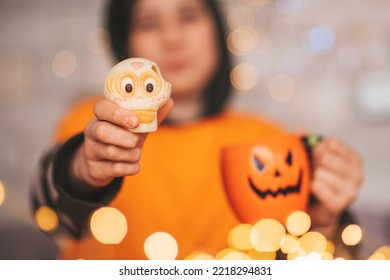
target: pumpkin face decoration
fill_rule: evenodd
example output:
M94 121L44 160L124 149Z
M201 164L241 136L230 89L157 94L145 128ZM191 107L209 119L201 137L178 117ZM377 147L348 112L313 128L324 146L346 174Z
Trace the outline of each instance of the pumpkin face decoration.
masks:
M222 160L221 164L224 187L231 206L241 221L247 223L254 223L263 218L273 218L283 223L289 214L298 210L306 211L309 198L310 170L310 164L308 155L305 147L300 137L293 135L280 136L267 138L251 143L240 144L227 147L222 150Z

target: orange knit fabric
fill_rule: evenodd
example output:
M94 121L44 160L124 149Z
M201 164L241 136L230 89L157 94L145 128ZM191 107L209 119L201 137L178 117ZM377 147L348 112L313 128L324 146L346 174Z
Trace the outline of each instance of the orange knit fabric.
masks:
M128 229L125 239L119 245L103 245L92 237L86 237L78 242L64 246L60 258L69 259L81 258L86 259L146 259L143 247L145 239L151 234L158 231L168 232L177 240L179 249L178 259L182 259L194 250L201 250L213 255L227 246L226 239L229 231L239 222L230 207L223 188L220 169L220 151L223 146L248 141L283 132L283 128L261 118L238 113L228 112L215 117L204 119L190 124L173 126L161 125L157 132L149 134L142 151L141 170L137 175L126 177L121 190L110 206L118 208L126 217ZM82 131L88 120L93 117L93 106L97 99L81 101L61 121L55 136L55 141L63 141L77 133Z

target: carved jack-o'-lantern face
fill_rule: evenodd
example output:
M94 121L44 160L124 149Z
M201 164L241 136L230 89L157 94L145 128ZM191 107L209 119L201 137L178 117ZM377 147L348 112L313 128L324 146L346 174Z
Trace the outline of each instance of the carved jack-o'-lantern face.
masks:
M310 172L310 166L308 156L305 148L301 140L298 136L288 135L275 137L266 138L256 142L243 144L227 147L222 151L222 171L225 189L231 205L242 222L254 223L263 218L274 218L283 223L287 217L292 211L299 210L306 210L309 196Z

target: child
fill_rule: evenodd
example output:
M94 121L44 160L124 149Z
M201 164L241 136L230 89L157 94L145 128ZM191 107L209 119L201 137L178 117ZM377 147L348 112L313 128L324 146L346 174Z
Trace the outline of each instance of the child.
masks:
M104 99L83 100L74 107L59 124L56 135L57 145L46 155L41 165L41 175L34 188L33 201L35 209L42 205L48 205L55 210L60 219L60 228L52 234L62 241L71 236L71 242L61 243L61 258L108 259L144 259L143 243L150 234L159 231L167 232L176 238L179 248L178 260L195 250L203 250L213 255L226 246L226 237L229 230L239 223L225 196L220 173L220 151L223 146L256 139L286 132L281 126L260 118L232 112L226 106L230 91L230 62L226 45L226 35L219 10L214 0L136 0L112 0L108 9L108 29L112 38L112 47L118 61L131 57L144 57L157 63L164 78L172 84L172 99L157 112L160 123L158 131L148 135L131 133L128 128L138 127L139 121L137 116ZM316 146L313 152L314 169L311 192L316 201L309 209L313 227L331 228L339 223L345 211L355 199L362 179L362 161L356 152L339 140L327 138ZM88 220L92 211L107 205L117 208L127 217L128 231L123 241L116 245L102 245L88 233Z

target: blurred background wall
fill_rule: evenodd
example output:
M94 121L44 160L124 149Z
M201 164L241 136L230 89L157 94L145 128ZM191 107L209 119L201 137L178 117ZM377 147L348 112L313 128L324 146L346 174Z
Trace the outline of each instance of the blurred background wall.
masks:
M368 255L376 248L390 241L390 18L390 0L232 0L228 1L220 0L226 13L226 21L230 34L228 42L236 66L231 75L236 92L231 104L238 108L267 116L283 123L292 130L301 129L342 139L360 152L365 162L366 177L358 199L352 207L364 231L364 248ZM29 186L33 173L42 154L50 145L50 138L57 121L66 110L81 96L101 94L106 73L114 63L109 51L110 39L103 27L105 0L86 1L30 0L0 0L0 259L44 259L56 257L56 245L34 226L29 206Z

